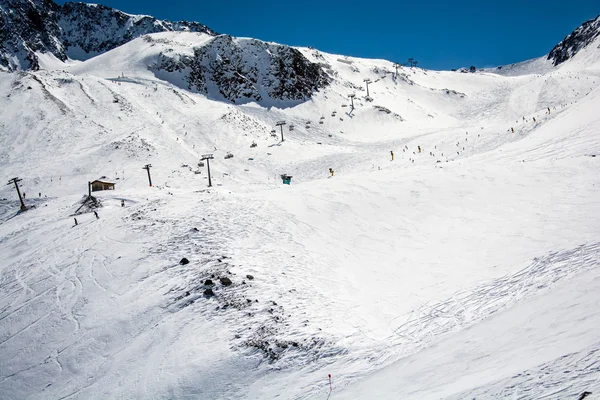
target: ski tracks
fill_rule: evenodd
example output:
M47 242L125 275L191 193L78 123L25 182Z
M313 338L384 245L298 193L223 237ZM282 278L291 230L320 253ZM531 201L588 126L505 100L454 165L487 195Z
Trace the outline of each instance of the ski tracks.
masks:
M569 250L553 252L535 259L528 267L512 275L503 277L475 289L460 291L446 301L433 305L425 304L410 315L407 321L394 328L395 335L390 339L396 352L406 354L413 353L429 345L441 335L454 331L461 330L509 307L517 302L548 289L560 281L574 275L600 266L600 243L593 243L579 246Z

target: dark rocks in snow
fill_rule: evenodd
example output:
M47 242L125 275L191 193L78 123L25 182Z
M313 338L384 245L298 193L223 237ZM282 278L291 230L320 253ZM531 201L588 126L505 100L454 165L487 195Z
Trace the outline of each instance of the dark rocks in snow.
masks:
M210 286L214 284L212 280L211 279L207 279L204 281L204 285L206 286Z
M184 257L184 258L181 259L179 263L180 265L184 265L189 264L189 260L188 259Z
M232 285L233 282L227 277L223 277L219 278L220 283L224 286L228 286Z
M568 35L557 45L549 52L547 59L553 62L553 65L556 66L566 61L571 58L581 50L593 42L596 38L600 36L600 15L594 19L584 22L583 24Z
M210 297L214 296L214 293L212 289L211 288L207 288L209 289L204 290L203 294L208 297Z
M247 274L246 277L247 279L252 280L254 279L253 275Z

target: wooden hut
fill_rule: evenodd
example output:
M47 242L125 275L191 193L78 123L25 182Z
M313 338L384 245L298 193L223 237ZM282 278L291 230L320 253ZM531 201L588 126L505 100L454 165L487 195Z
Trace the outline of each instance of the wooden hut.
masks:
M92 191L113 190L115 190L115 183L104 181L96 180L92 182L91 183Z

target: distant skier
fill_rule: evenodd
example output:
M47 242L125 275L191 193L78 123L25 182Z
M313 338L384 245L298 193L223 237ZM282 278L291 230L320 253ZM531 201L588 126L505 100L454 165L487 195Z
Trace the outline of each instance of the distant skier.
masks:
M329 172L330 172L332 178L334 175L334 170L331 168L329 168Z
M125 204L123 198L121 202L121 207L124 207Z
M418 147L418 152L421 153L422 151L421 147L419 145Z
M76 218L74 218L75 227L76 226L78 225L78 222Z
M394 155L393 151L390 151L391 157L391 161L394 161Z
M537 118L533 117L533 122L536 123L536 119Z
M514 128L511 127L511 132L514 133Z
M94 214L97 219L99 219L99 215L98 214L95 210L94 213Z
M41 192L39 192L39 196L41 199Z

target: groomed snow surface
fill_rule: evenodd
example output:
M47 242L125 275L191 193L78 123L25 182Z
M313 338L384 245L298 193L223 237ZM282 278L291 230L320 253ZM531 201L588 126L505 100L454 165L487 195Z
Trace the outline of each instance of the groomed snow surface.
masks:
M597 42L557 69L531 62L525 72L511 74L440 72L400 67L397 77L392 62L351 58L300 48L304 55L336 73L331 84L311 100L295 106L231 105L186 90L177 76L157 77L147 68L163 50L185 53L211 39L200 34L170 32L142 38L91 60L32 73L0 73L0 163L4 180L19 176L29 210L21 213L13 185L0 187L0 398L5 399L447 399L576 399L587 390L590 400L600 395L600 69ZM87 207L78 211L89 182L104 176L117 184L114 191L93 192L101 203L98 220ZM212 188L208 188L206 166L198 167L200 155L211 153ZM293 175L291 186L281 185L280 173ZM281 143L276 121L287 120ZM153 187L148 186L145 164L151 164ZM372 78L369 100L364 89L364 78ZM349 93L357 94L350 109Z

